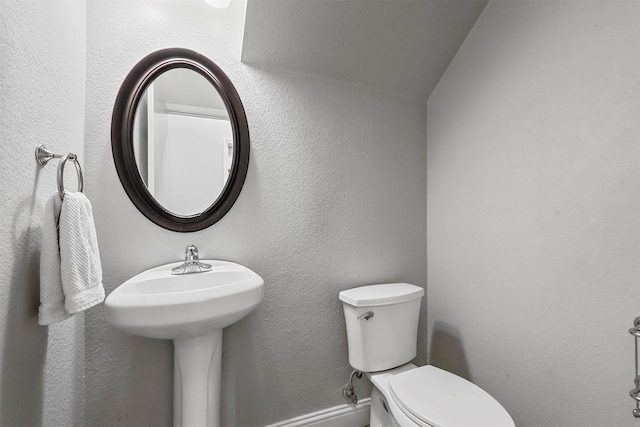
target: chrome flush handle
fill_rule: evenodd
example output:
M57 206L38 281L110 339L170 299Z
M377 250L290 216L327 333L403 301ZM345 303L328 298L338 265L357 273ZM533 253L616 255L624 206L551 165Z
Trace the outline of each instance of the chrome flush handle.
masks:
M363 319L368 320L374 317L374 312L370 311L369 311L362 314L357 317L358 320L362 320Z

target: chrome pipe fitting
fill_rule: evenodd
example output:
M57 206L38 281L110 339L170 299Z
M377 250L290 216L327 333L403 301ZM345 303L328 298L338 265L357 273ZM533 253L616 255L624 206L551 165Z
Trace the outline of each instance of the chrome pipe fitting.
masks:
M354 391L353 384L353 379L355 375L359 380L362 376L362 371L354 370L350 376L349 382L343 389L343 396L347 399L351 399L354 405L358 403L358 398Z

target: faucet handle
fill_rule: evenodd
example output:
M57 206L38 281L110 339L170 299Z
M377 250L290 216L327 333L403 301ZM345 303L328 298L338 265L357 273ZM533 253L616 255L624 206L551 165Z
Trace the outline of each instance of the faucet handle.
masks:
M196 246L191 244L189 245L188 245L185 251L185 261L195 261L199 260L198 250Z

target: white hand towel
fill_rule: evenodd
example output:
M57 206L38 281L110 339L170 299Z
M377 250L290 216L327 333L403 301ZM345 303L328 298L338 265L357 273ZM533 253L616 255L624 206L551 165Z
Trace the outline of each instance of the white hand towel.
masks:
M41 325L47 325L61 321L71 316L65 310L63 289L61 280L60 263L60 255L58 239L58 224L61 208L61 201L57 192L48 199L45 205L43 222L42 222L40 268L40 302L38 322Z
M91 204L84 194L80 192L72 193L65 191L60 216L60 231L59 235L62 285L65 297L65 310L71 315L96 305L104 300L105 294L102 282L102 270Z

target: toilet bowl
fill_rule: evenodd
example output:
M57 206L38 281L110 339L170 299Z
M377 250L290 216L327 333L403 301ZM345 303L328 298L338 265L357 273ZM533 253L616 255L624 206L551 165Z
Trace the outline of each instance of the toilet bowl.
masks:
M417 286L404 283L365 286L340 292L339 297L343 304L349 348L349 363L356 369L364 372L374 386L371 396L370 427L484 427L515 427L514 421L501 404L485 391L473 383L451 373L431 365L419 367L409 362L416 356L418 319L420 302L425 290Z

